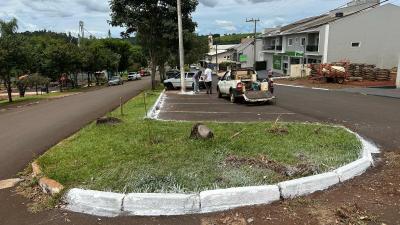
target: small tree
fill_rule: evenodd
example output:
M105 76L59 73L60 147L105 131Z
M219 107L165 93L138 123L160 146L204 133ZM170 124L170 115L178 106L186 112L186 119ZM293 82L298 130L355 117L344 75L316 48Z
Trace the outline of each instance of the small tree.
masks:
M126 31L122 35L128 36L135 31L137 34L137 39L150 59L152 87L154 90L156 86L155 77L156 69L157 65L163 65L164 58L165 60L164 50L168 49L171 39L177 44L178 36L177 15L176 4L176 0L110 0L111 10L111 24L114 26L122 26L126 28ZM185 30L193 31L196 25L192 20L191 14L195 9L198 4L197 0L182 0L182 8L183 26Z
M15 33L18 28L17 21L15 18L8 22L0 20L0 35L1 33L0 42L0 76L3 81L8 93L8 98L9 102L12 102L12 78L16 78L23 70L26 65L26 53L25 49L26 40L20 36Z

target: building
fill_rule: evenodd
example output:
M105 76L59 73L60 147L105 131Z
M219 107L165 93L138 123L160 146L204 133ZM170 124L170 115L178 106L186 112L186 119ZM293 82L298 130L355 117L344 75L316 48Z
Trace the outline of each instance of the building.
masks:
M325 14L300 20L282 27L266 29L262 35L263 41L263 49L264 59L267 65L267 69L279 74L290 75L292 67L310 63L327 63L343 61L349 61L355 63L360 63L375 64L377 67L389 69L397 66L400 49L400 28L397 21L400 21L400 7L392 4L387 4L381 5L378 0L354 0L345 6L331 11Z
M233 48L238 45L214 45L213 37L209 35L209 51L206 55L204 62L213 67L215 67L218 58L218 64L226 62L234 62L233 59L234 52Z
M254 39L252 38L246 38L241 41L241 43L232 48L233 52L233 61L235 61L242 68L252 68L254 65L254 44L253 46ZM263 43L262 39L257 39L256 46L256 60L257 62L262 61L264 61L264 53L262 53Z

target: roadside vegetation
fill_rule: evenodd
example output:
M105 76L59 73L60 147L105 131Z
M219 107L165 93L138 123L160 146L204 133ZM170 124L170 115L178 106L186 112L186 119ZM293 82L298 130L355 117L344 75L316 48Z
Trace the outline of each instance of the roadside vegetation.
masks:
M117 192L194 192L209 189L268 184L328 171L357 159L360 153L361 145L354 135L341 128L315 124L269 122L249 123L218 123L210 122L204 123L213 130L215 137L211 140L194 140L189 138L193 122L177 122L157 121L144 119L145 112L144 93L126 103L123 117L118 109L108 115L122 120L122 123L111 125L98 125L92 123L71 137L58 144L37 160L47 176L60 182L68 188L76 187ZM159 92L150 92L146 94L147 109L157 99Z

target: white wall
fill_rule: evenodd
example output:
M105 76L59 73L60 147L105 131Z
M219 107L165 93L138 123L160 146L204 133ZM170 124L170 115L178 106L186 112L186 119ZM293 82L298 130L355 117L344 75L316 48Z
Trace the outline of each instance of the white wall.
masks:
M328 52L328 62L333 62L343 60L349 60L355 63L362 63L375 64L377 67L390 69L398 65L398 55L400 52L400 7L392 4L387 4L382 6L341 19L330 24ZM351 42L360 42L360 47L352 47Z

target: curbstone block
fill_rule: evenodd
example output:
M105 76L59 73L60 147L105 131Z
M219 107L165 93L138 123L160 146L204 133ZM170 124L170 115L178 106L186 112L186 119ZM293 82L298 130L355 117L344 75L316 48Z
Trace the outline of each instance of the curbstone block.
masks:
M218 190L204 191L200 193L201 209L201 213L206 213L222 211L234 208L252 205L268 204L280 200L280 194L279 189L277 185L271 185L267 186L261 186L249 187L233 188Z
M82 213L99 216L114 217L122 214L122 206L123 198L126 196L122 194L104 192L87 190L77 189L71 189L66 196L66 201L68 204L65 208L71 211Z
M13 179L1 180L0 183L0 190L5 189L11 188L15 186L19 183L23 181L23 179L17 178Z
M33 178L37 177L42 174L41 168L40 167L37 162L38 161L34 161L31 165L32 169L32 177L35 177Z
M339 177L340 182L343 182L351 179L355 177L363 174L372 164L369 158L364 157L360 159L344 166L339 168L338 169L334 171Z
M333 172L326 173L302 178L283 182L279 183L278 185L280 189L281 195L284 199L291 199L297 197L302 196L313 193L317 191L325 190L334 185L339 183L339 178L337 174Z
M171 215L179 215L199 213L200 209L200 200L198 195L194 194L190 195L184 194L175 194L141 193L133 193L127 195L124 200L123 207L124 214L140 216L158 216L162 215L166 216Z
M53 196L60 193L64 188L63 185L62 185L56 181L48 178L47 177L43 177L39 179L39 185L42 189L43 192L49 194L53 195Z

